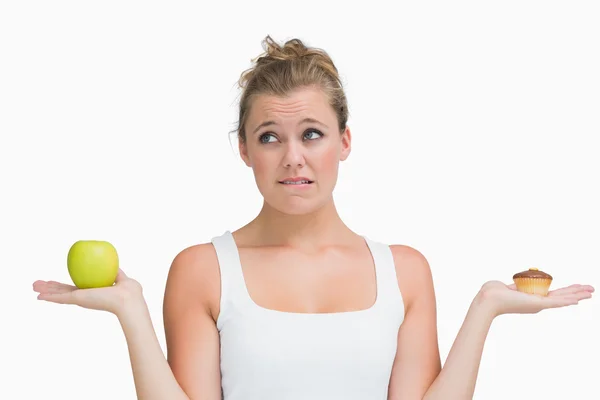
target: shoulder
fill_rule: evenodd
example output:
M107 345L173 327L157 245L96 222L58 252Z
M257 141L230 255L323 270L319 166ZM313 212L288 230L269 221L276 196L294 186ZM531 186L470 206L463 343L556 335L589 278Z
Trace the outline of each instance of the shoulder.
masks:
M173 259L169 269L165 291L164 307L166 312L176 309L192 308L196 310L200 307L212 315L217 312L218 300L220 296L220 277L218 265L218 261L214 247L211 242L186 247L178 252Z
M163 322L165 335L166 353L168 364L181 388L192 398L221 398L219 362L219 334L213 314L215 299L219 298L218 272L216 266L216 258L212 243L205 243L185 248L175 255L169 270L163 304Z
M186 247L177 253L174 258L170 268L170 273L175 273L184 271L189 272L200 272L199 269L206 269L207 263L213 263L217 262L216 254L214 250L214 246L209 242Z
M393 258L399 287L406 305L409 306L420 299L427 298L432 298L434 295L433 278L429 262L423 253L416 249L410 246L397 244L389 245Z
M210 283L207 279L212 275L218 272L217 266L218 262L215 250L213 244L209 242L195 245L185 248L176 254L169 269L168 279L172 284L183 285L188 285L200 283Z
M402 272L408 270L413 274L419 275L423 274L427 275L431 273L429 263L424 254L411 246L395 244L389 246L391 250L396 266L396 269Z

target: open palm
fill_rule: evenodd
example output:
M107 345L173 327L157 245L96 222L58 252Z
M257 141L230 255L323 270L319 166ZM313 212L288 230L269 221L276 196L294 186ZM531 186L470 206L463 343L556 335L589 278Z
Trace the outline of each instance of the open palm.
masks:
M43 281L39 280L33 283L33 290L38 293L38 299L55 303L76 305L85 308L106 311L116 314L122 309L124 303L134 296L141 295L142 290L140 284L136 281L126 276L122 270L119 271L114 285L108 287L84 289L79 289L75 286L53 281Z
M594 291L593 287L589 285L576 284L550 291L547 296L535 295L517 291L515 284L507 285L499 281L489 281L482 288L485 297L491 300L495 308L497 315L516 313L524 314L531 313L537 313L545 309L563 307L577 304L582 300L591 298Z

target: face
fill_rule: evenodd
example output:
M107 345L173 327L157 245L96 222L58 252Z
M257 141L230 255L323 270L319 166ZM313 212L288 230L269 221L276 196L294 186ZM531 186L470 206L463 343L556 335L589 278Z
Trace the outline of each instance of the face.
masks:
M340 133L336 115L323 92L317 89L304 88L296 91L285 97L262 95L254 98L246 123L246 143L240 143L240 154L246 165L252 168L258 188L268 204L283 213L299 215L312 212L330 201L337 181L339 162L345 160L350 152L351 135L348 128ZM300 183L294 181L300 179L304 180Z

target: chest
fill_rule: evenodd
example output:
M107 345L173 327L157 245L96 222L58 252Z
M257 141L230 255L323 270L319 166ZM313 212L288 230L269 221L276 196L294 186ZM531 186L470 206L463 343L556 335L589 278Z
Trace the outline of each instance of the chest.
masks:
M222 385L225 398L256 399L367 399L386 399L390 376L396 352L398 330L400 322L400 310L394 309L328 314L291 314L253 308L253 312L229 318L220 331ZM256 397L248 396L252 392Z
M328 313L354 311L368 309L375 302L377 295L376 270L373 258L368 249L351 251L333 250L319 254L304 254L300 252L263 248L242 248L239 252L244 281L252 301L261 307L273 310L298 313Z

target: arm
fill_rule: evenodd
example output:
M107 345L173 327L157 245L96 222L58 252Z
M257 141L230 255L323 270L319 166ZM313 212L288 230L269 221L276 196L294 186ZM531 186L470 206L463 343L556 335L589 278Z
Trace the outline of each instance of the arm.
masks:
M432 278L429 266L423 255L413 248L406 246L391 246L400 290L402 294L405 307L405 317L398 334L397 351L391 375L388 396L388 400L421 400L426 392L441 370L441 364L438 346L436 304Z
M406 305L405 319L399 331L397 354L390 383L389 400L461 400L472 399L485 340L493 318L490 308L486 307L479 294L470 309L443 367L441 365L438 345L436 317L436 302L432 274L426 258L416 250L406 246L393 246L393 251L399 283Z
M423 397L424 400L434 400L451 398L458 400L465 400L473 398L479 369L485 341L494 317L493 313L483 300L485 296L484 292L480 292L473 301L451 349L441 372Z
M163 311L167 345L168 362L165 358L154 331L148 310L142 296L138 296L125 307L118 317L126 337L138 399L149 400L221 400L220 386L218 333L208 307L209 298L214 292L206 282L212 282L206 273L213 266L210 249L206 244L189 248L178 254L171 266L166 286Z
M550 291L546 297L518 292L515 285L506 285L499 281L488 281L481 288L472 302L466 317L449 354L443 369L425 395L423 400L438 400L450 398L460 400L472 399L485 341L493 320L497 316L505 314L534 314L546 309L556 308L576 305L582 300L591 298L594 288L588 285L574 285Z
M582 300L591 298L594 288L588 285L573 285L551 291L545 297L519 293L514 285L508 286L498 281L489 281L482 286L472 302L462 325L446 360L444 367L440 369L436 327L435 297L430 269L426 259L417 250L404 246L392 246L399 284L406 304L405 319L400 329L398 340L398 347L390 381L388 400L469 400L473 398L485 341L494 318L499 315L516 313L523 314L536 313L546 309L575 305Z
M171 266L165 294L164 312L167 343L169 357L167 361L158 342L140 284L119 271L114 285L100 288L84 289L54 281L34 281L33 290L39 293L38 299L55 303L77 305L83 308L106 311L117 316L125 335L138 399L147 400L221 400L219 361L219 339L214 317L219 312L217 307L220 297L220 277L218 273L218 262L211 243L188 248L177 255Z
M126 308L117 316L126 338L137 396L138 399L148 400L161 399L186 400L190 399L183 390L175 378L165 358L155 333L145 301L142 297L129 303Z
M219 313L220 287L220 277L217 257L211 243L191 247L181 252L175 259L170 270L166 286L163 310L168 361L178 382L192 400L221 400L220 349L220 340L215 321Z

